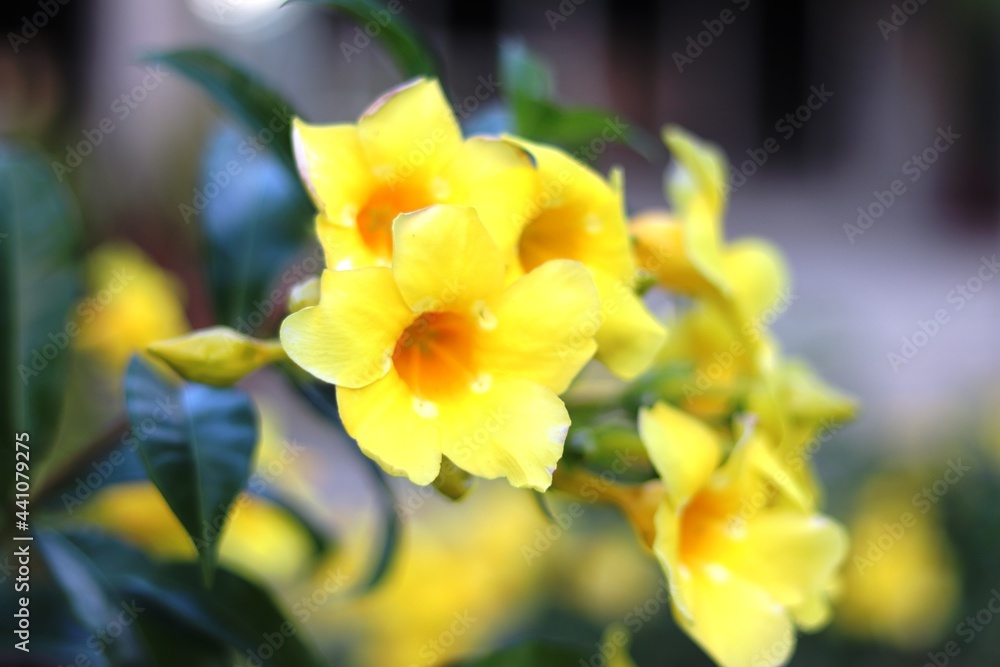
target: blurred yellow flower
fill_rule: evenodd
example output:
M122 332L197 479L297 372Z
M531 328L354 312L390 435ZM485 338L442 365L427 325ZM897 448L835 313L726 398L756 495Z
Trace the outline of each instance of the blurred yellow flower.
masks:
M934 505L914 505L914 495L924 482L916 475L884 474L870 481L859 499L859 510L850 523L852 551L842 579L841 590L837 602L837 624L850 634L892 645L905 650L917 650L936 645L950 628L960 597L960 583L950 544Z
M784 664L795 648L795 628L814 629L827 620L826 591L848 548L846 532L829 518L800 510L794 489L775 465L766 440L748 432L719 468L723 450L717 433L695 418L663 403L639 412L639 432L663 481L664 497L655 517L656 532L653 548L667 576L674 616L680 626L722 667L758 667ZM758 495L764 502L751 502Z
M631 379L646 369L664 340L665 331L635 293L636 267L629 241L620 173L613 174L610 184L598 174L558 149L516 138L509 138L530 153L536 161L540 183L537 197L528 209L528 220L517 242L515 259L511 264L512 276L530 271L551 259L569 259L581 262L591 274L600 294L602 313L601 325L596 337L598 345L597 358L619 377Z
M175 278L152 262L136 247L122 243L109 243L97 249L88 257L86 267L88 296L78 305L76 321L79 331L76 342L79 349L98 358L111 375L120 373L133 353L158 340L178 336L189 330L182 302L183 288Z
M534 539L535 532L547 524L530 497L503 484L487 483L459 504L428 496L426 503L411 515L392 570L375 589L359 598L312 606L307 592L306 603L292 609L322 644L348 642L352 665L377 667L418 665L425 667L450 664L455 660L487 649L526 617L540 591L546 569L528 566L521 554L522 547ZM327 567L321 567L309 591L317 589L326 571L353 571L347 555L332 555Z
M639 265L654 276L662 286L681 294L710 298L722 307L741 337L757 339L753 334L764 329L779 313L770 311L784 311L794 298L788 287L788 272L782 255L772 244L760 239L743 239L727 245L724 240L723 216L725 212L726 162L718 148L675 127L664 129L664 140L676 159L672 177L668 179L667 194L673 211L653 210L637 214L629 227L636 240L636 251Z
M419 485L431 483L439 473L442 453L467 472L486 478L506 477L513 485L544 490L561 455L570 417L558 396L594 354L593 338L600 307L594 283L580 263L563 260L548 262L505 287L505 259L472 208L440 205L396 218L393 228L395 250L392 266L323 273L319 305L294 312L282 324L280 339L290 358L318 378L336 385L342 423L364 452L393 474L406 476Z
M417 79L391 91L375 102L361 117L356 125L310 125L297 118L293 126L293 140L299 171L319 211L315 224L330 269L343 269L390 265L393 241L392 223L396 216L440 203L474 207L494 242L503 250L513 247L538 184L529 155L505 140L484 137L464 138L437 80Z
M312 543L304 528L283 509L253 495L241 494L234 502L220 540L220 564L253 578L274 583L287 582L302 571L313 550ZM96 522L107 532L135 545L156 556L169 559L196 560L195 545L152 482L143 481L112 485L98 493L81 508L81 516Z

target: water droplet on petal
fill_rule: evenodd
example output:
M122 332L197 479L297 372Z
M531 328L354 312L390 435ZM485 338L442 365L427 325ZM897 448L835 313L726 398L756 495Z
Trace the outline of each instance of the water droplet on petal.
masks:
M585 229L587 233L596 234L602 230L603 224L599 216L595 214L589 214L585 220Z
M477 394L482 394L488 391L492 385L492 376L488 374L484 373L478 376L471 384L471 390Z
M336 264L335 270L348 270L353 268L353 263L351 258L345 258Z
M497 327L498 321L496 317L488 308L485 302L479 301L474 305L473 309L476 315L478 323L481 329L486 330L493 330Z
M351 227L355 225L357 221L358 207L352 204L345 204L341 211L341 225Z
M413 404L415 412L421 417L427 419L433 419L439 416L439 412L437 406L432 402L414 397Z
M451 185L443 178L439 176L433 179L430 187L432 195L438 201L444 200L450 196L451 192Z

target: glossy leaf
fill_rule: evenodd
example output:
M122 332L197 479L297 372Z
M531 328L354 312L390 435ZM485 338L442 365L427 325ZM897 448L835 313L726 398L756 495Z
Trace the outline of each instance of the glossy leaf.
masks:
M404 79L421 76L442 78L441 67L430 46L425 43L401 13L404 8L401 0L395 0L385 3L374 0L296 0L301 3L325 6L349 15L358 25L350 40L341 43L340 49L349 64L364 46L369 38L365 26L372 24L379 28L375 38L392 58ZM370 32L375 32L374 26Z
M233 128L224 128L212 140L205 154L202 179L202 192L216 192L214 197L206 197L200 216L208 258L211 287L218 320L245 334L254 333L262 323L280 313L281 305L272 293L276 279L281 273L281 284L290 287L303 273L282 274L312 233L314 210L296 172L290 170L270 151L259 151ZM217 181L225 182L225 187L209 186ZM321 258L315 260L318 266L322 265Z
M52 168L39 153L0 141L0 348L0 370L6 386L0 412L0 423L7 438L22 432L29 433L32 470L37 470L54 439L63 401L65 370L76 329L68 320L81 288L74 257L78 233L78 212L68 190L57 181ZM5 503L14 481L14 475L5 475L0 484L0 497Z
M217 559L218 539L227 520L230 507L248 479L258 434L257 417L250 396L236 388L218 388L167 379L136 355L129 366L126 377L126 408L131 423L147 437L139 440L139 448L151 479L192 539L198 551L206 580L210 581Z
M153 63L160 63L176 71L197 84L214 100L258 138L259 143L267 143L292 174L297 173L291 141L291 118L296 114L290 104L281 96L261 83L252 75L220 55L209 50L191 49L149 55L143 60ZM263 141L268 137L273 137L267 142Z

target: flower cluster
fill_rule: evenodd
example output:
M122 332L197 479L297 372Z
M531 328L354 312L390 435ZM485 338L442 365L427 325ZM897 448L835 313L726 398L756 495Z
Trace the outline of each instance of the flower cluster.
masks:
M665 183L669 208L627 216L621 172L605 177L557 148L516 137L464 137L437 81L418 79L384 95L355 124L317 125L295 120L292 140L298 169L316 208L315 227L328 267L319 279L294 288L280 332L280 348L299 369L335 387L340 420L363 452L388 472L426 486L452 470L540 491L553 488L589 499L598 497L619 505L663 567L677 623L721 666L782 665L794 649L796 629L813 630L827 623L836 573L848 549L845 530L818 511L820 490L811 463L817 447L855 411L853 401L819 380L804 363L783 359L768 325L795 300L781 253L763 240L725 241L726 164L720 150L670 126L663 138L675 161ZM282 355L250 339L212 330L156 346L154 352L186 377L196 373L200 359L214 366L201 380L226 382ZM631 442L640 465L608 464L621 444ZM669 317L654 314L648 304L669 302Z

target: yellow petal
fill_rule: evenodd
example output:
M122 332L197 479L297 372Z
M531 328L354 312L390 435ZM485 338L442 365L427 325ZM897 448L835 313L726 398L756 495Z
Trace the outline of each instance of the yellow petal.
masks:
M745 239L733 243L726 248L721 259L723 272L727 283L730 287L730 298L736 305L740 319L739 327L744 330L748 327L757 332L766 330L777 317L791 305L788 273L785 262L779 250L771 244L759 239Z
M292 139L297 164L301 177L318 209L326 212L330 219L338 224L352 224L359 208L368 198L375 184L358 136L357 128L352 125L311 125L297 118L293 120Z
M443 205L436 205L413 213L398 216L393 225L394 253L392 271L400 292L408 305L417 312L435 311L444 308L450 311L467 311L501 291L504 279L504 258L472 208Z
M796 639L793 625L785 609L772 600L764 590L742 579L730 575L724 570L708 566L693 575L691 589L691 621L675 613L678 624L722 667L776 667L785 663L790 657L795 647Z
M549 487L554 469L561 455L570 420L562 401L548 388L525 379L499 376L493 378L488 388L480 393L469 393L453 402L441 406L442 450L456 465L477 476L489 479L504 477L515 487L524 487L544 491Z
M820 515L811 515L789 510L770 510L761 512L746 523L746 532L738 539L733 541L733 548L724 553L721 562L732 572L766 590L773 599L784 606L793 607L805 604L816 595L825 591L846 554L848 543L846 531L838 524Z
M675 508L680 508L709 480L721 457L721 449L716 434L701 421L661 401L649 409L640 410L638 423L640 436L647 449L650 459L663 481L668 497Z
M391 366L391 359L397 341L414 316L403 301L396 286L390 268L374 267L347 271L324 271L321 280L321 297L319 305L301 310L287 317L281 326L280 339L289 357L308 372L327 382L353 388L363 387L384 376Z
M656 512L654 520L655 532L653 543L653 550L665 573L672 604L675 613L690 621L693 611L693 574L689 567L683 564L680 557L680 533L681 523L678 511L668 503L662 503Z
M700 200L717 230L716 236L721 237L721 221L725 211L728 184L727 163L725 156L717 146L701 139L677 126L666 126L662 132L662 139L676 161L667 181L667 194L674 211L682 218L686 219L693 203Z
M544 264L514 282L499 296L488 304L479 354L483 367L493 374L504 374L532 380L544 385L556 393L562 393L596 351L594 336L600 321L600 302L590 274L579 263L566 260L555 260Z
M331 221L327 214L320 212L316 217L316 230L318 238L323 249L327 267L336 270L354 269L388 264L381 256L377 255L365 241L356 225L345 226Z
M597 173L558 149L512 137L512 141L529 152L536 160L539 178L539 189L519 243L519 258L523 270L528 271L551 259L572 259L622 280L631 280L635 270L625 219L623 198L618 177L608 182Z
M361 389L349 389L338 385L337 398L341 418L347 432L356 439L361 450L391 474L406 477L418 485L429 485L438 475L441 462L441 438L437 420L426 412L418 412L419 407L405 384L393 368L384 377Z
M796 624L799 629L806 632L816 632L828 625L833 615L833 609L826 591L815 594L803 603L791 609L792 614Z
M260 340L245 336L230 328L219 326L201 330L176 338L149 344L148 351L161 359L187 380L218 386L229 386L265 365L285 358L284 350L278 342Z
M357 130L364 153L373 173L378 180L389 185L411 180L430 185L440 171L456 154L462 141L460 129L437 80L417 79L391 91L375 102L359 119Z
M635 293L630 282L617 279L595 269L591 274L599 293L601 304L602 322L596 336L598 347L597 358L619 377L627 380L632 379L647 369L652 362L663 343L666 335L665 329L653 316Z
M538 178L531 156L518 146L505 140L480 137L473 137L464 142L454 158L442 171L443 189L438 193L442 202L475 208L483 224L505 256L513 250L529 213L538 188Z
M685 294L707 294L713 287L692 262L687 253L684 224L665 211L649 210L635 216L630 225L630 230L636 240L636 255L640 267L655 276L659 284L670 290Z

